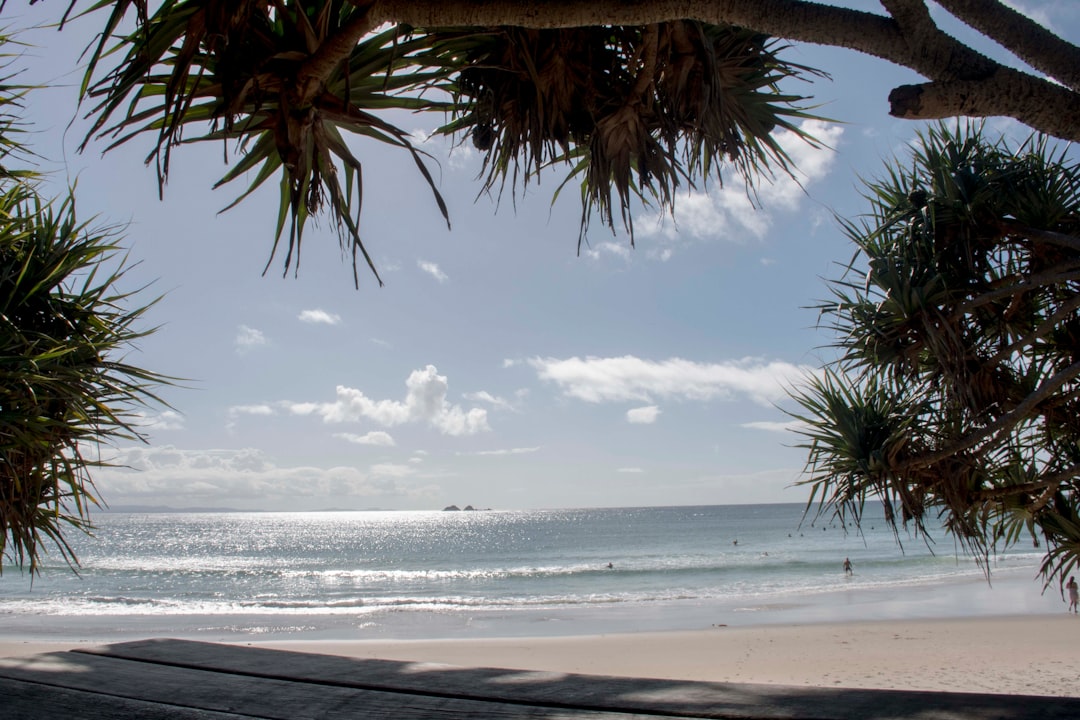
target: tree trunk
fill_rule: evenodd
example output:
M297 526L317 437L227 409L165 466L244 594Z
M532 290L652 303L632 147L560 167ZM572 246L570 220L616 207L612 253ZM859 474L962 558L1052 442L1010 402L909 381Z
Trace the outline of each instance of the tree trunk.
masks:
M930 82L896 88L889 97L892 116L921 120L958 116L984 117L1011 116L1034 129L1066 140L1080 140L1080 93L1080 49L995 0L943 0L939 4L1037 70L1056 76L1065 85L1003 66L944 33L934 23L923 0L881 0L889 14L878 14L802 0L549 0L539 3L527 0L376 0L371 10L373 22L401 22L422 28L512 25L537 29L602 25L643 25L679 19L693 19L712 24L733 24L784 39L852 49L916 71Z

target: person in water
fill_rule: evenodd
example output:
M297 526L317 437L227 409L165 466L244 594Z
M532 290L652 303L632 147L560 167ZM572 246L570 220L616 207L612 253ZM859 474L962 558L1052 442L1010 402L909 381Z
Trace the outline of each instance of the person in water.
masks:
M843 565L844 572L848 575L852 575L853 571L852 564L849 558L845 558Z

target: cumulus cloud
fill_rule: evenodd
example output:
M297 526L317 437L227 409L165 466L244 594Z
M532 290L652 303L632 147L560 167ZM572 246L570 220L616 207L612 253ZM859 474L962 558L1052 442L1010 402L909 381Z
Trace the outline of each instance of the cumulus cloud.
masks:
M628 410L626 414L628 422L632 424L654 424L661 412L657 406L653 405Z
M260 330L243 325L239 326L235 341L238 352L245 352L268 343L264 334Z
M435 278L438 282L443 283L448 280L448 276L441 270L437 264L425 261L418 261L418 266L421 270Z
M541 379L555 383L566 396L592 403L621 402L650 402L656 399L676 399L691 400L732 399L738 396L745 396L760 404L770 405L786 396L786 389L808 372L807 368L780 361L765 362L759 359L748 359L718 363L701 363L675 358L657 362L630 356L603 358L590 356L583 358L533 358L528 361Z
M412 495L413 491L397 484L393 474L374 469L366 472L354 467L278 466L257 449L221 449L187 450L169 446L153 447L140 446L119 449L109 460L118 467L101 468L95 472L95 483L101 495L113 505L133 503L164 503L176 506L188 505L290 507L303 506L308 498L316 505L332 500L381 496L403 497Z
M665 242L650 250L651 255L664 261L670 257L675 243L693 239L721 238L728 241L740 243L751 239L760 240L766 235L772 225L774 213L796 211L806 198L805 188L821 181L830 173L837 155L834 150L843 133L842 126L815 120L805 120L800 128L822 142L825 147L814 147L788 131L779 131L775 138L788 154L796 170L794 178L781 171L771 181L763 178L754 192L748 193L745 185L733 175L723 187L714 187L708 192L690 190L678 196L676 202L676 224L660 215L635 220L635 227L640 235L653 237Z
M340 324L341 319L339 315L316 308L317 309L305 310L299 314L298 319L302 322L312 324L319 324L336 325Z
M361 435L349 433L338 433L333 436L345 440L354 444L392 447L396 445L395 441L391 435L383 431L374 431Z
M425 369L413 371L406 381L406 398L402 401L385 399L375 400L366 396L361 390L342 386L336 387L336 401L327 403L288 403L289 411L299 415L316 414L327 423L357 422L366 419L390 427L412 422L427 424L444 434L454 436L469 435L488 430L487 411L481 408L464 409L447 401L448 383L447 378L439 374L435 366L429 365Z

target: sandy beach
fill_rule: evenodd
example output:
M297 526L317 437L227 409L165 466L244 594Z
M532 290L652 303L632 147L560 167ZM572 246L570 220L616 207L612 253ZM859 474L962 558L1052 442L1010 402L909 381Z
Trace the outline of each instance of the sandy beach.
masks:
M658 678L832 687L877 688L1062 696L1080 696L1080 616L1046 615L728 627L721 626L695 631L560 637L364 641L277 641L256 644L296 651L474 667L491 667ZM0 641L0 657L34 654L79 646L62 642Z

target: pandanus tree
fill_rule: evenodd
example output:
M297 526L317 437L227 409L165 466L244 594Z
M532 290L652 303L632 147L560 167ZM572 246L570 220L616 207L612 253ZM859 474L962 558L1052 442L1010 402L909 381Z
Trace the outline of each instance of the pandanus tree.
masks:
M1028 536L1045 549L1043 575L1062 580L1080 561L1080 166L1037 134L1018 144L987 137L981 125L951 128L941 124L920 135L909 157L891 164L881 179L867 183L868 214L860 220L841 223L857 250L853 259L830 285L831 297L817 306L825 325L835 332L837 358L795 394L808 456L806 482L824 507L858 522L868 499L880 499L891 524L910 523L921 533L943 526L985 561L991 552Z
M107 137L112 147L149 134L160 184L167 180L171 151L183 142L234 142L240 157L218 185L252 174L242 198L275 176L280 182L280 212L274 250L285 237L285 272L297 261L307 220L324 209L338 228L342 249L353 257L354 281L358 255L378 275L361 233L362 161L351 139L373 139L399 148L417 164L444 216L446 209L420 150L406 131L392 123L393 111L437 112L450 117L437 131L471 140L484 154L484 189L516 189L549 168L562 167L568 180L581 182L582 236L594 209L612 229L618 217L632 233L629 210L634 199L672 206L675 189L711 177L719 182L725 164L752 184L759 174L790 171L788 159L772 134L779 128L802 134L794 120L807 116L799 97L780 92L781 81L815 72L779 59L780 44L758 32L681 20L645 25L534 29L508 27L419 27L391 23L377 26L379 3L332 0L171 0L148 16L146 4L122 0L97 5L112 10L100 41L91 51L84 89L93 126L87 141ZM116 33L133 5L139 20L127 34ZM110 71L99 73L99 66L119 49L125 55Z
M912 119L1007 116L1061 139L1080 139L1080 49L998 0L938 0L935 15L924 0L882 0L879 12L803 0L690 0L685 2L600 0L449 2L442 0L161 0L99 0L68 9L107 17L90 55L82 95L92 128L84 148L104 139L108 148L147 137L162 186L168 177L171 152L182 143L213 141L235 148L238 159L218 184L251 178L237 202L273 178L280 184L280 207L271 260L284 238L284 270L296 267L307 221L328 212L345 253L375 269L362 229L363 157L355 138L397 146L419 168L444 216L446 212L423 151L393 120L403 112L445 113L440 132L471 140L484 154L482 188L515 193L544 172L566 173L555 195L577 182L582 204L580 244L594 212L609 228L625 227L633 242L632 212L637 201L672 210L677 188L722 181L730 168L752 194L757 179L792 170L773 133L780 128L797 133L809 107L788 81L822 73L780 59L787 40L842 47L910 68L925 80L887 93L891 115ZM991 168L982 180L939 179L918 163L875 190L883 231L865 232L869 285L833 285L843 296L825 312L845 335L844 358L801 398L813 430L810 463L819 496L850 509L869 493L894 493L905 517L920 523L930 508L947 507L950 527L980 550L1024 527L1042 529L1054 550L1045 569L1060 573L1075 557L1068 427L1073 366L1063 365L1069 325L1069 238L1077 234L1064 218L1035 220L1029 211L997 213L997 241L981 223L1001 188L977 194L979 182L1020 182L1022 164L1008 165L1008 149L992 145L983 155L941 152L961 179ZM973 49L942 28L941 17L970 28L1013 58L1002 62ZM1027 180L1015 190L1051 204L1065 200ZM906 217L919 248L897 249L899 217ZM1032 140L1021 156L1038 156L1046 147Z
M671 211L675 189L719 179L728 165L752 187L759 177L791 170L772 132L798 129L792 121L805 116L806 106L782 81L821 73L780 59L785 41L840 46L912 69L927 81L895 88L887 95L891 115L917 119L1004 115L1061 138L1078 138L1075 118L1080 112L1080 49L998 0L937 2L945 20L966 25L1023 63L1027 71L985 55L955 38L923 0L881 0L882 13L802 0L744 0L631 3L614 0L451 2L443 0L164 0L152 6L145 0L72 1L68 12L107 13L100 41L92 48L84 87L94 131L122 144L151 132L160 183L168 176L170 151L181 142L233 140L240 158L219 185L253 172L251 184L242 197L280 172L281 206L274 248L286 236L285 269L297 261L307 220L325 209L338 228L343 251L353 256L354 280L358 254L375 273L358 221L363 190L361 158L349 136L369 137L399 147L417 163L445 216L447 212L418 147L391 119L394 110L448 112L452 118L441 130L472 139L485 154L482 187L518 190L545 169L558 168L579 186L582 200L581 240L594 210L612 228L620 222L632 236L631 204L641 200ZM116 65L99 73L104 60Z
M116 440L138 438L139 410L157 402L153 389L167 379L137 367L126 360L138 340L154 330L142 327L143 316L152 303L140 304L124 279L125 268L117 230L79 220L72 193L53 203L40 197L30 155L18 139L20 105L31 89L16 85L12 74L0 81L0 570L5 559L36 572L47 547L56 547L67 563L77 562L68 539L72 531L90 531L90 508L98 503L90 472L108 461L103 447Z

